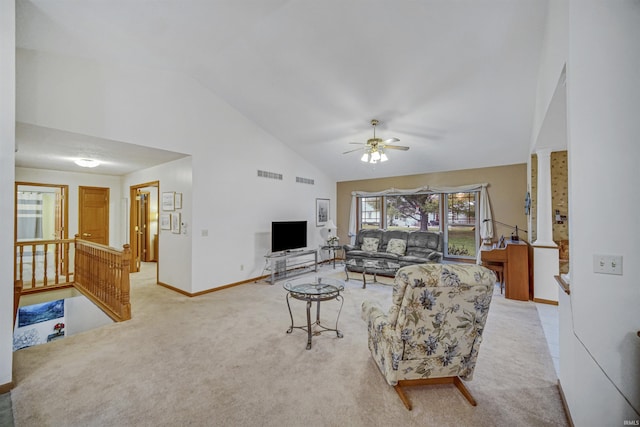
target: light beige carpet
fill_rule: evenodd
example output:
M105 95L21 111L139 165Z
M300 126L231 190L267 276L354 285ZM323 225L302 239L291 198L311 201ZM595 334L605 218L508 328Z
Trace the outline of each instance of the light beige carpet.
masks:
M339 323L344 339L330 332L314 337L312 350L306 350L306 333L297 329L287 335L290 320L282 284L248 284L190 299L154 284L155 276L143 273L132 275L132 321L107 326L15 353L15 389L11 392L16 426L404 426L442 425L447 426L563 426L566 420L556 385L557 381L534 304L503 299L498 292L492 303L474 379L466 384L479 403L473 408L453 385L407 389L415 409L407 411L393 389L387 385L368 353L366 324L360 319L360 305L366 298L380 301L386 308L390 302L391 286L371 283L363 290L361 281L346 281L344 304ZM337 301L322 302L321 316L329 326L334 321L339 305ZM305 321L305 302L290 301L297 326ZM338 271L324 266L320 275L342 277Z

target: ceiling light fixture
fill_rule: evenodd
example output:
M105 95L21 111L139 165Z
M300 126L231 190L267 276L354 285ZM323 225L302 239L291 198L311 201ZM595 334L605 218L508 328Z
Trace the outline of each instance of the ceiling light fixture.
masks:
M100 164L99 160L82 158L83 159L77 159L73 162L79 166L87 168L92 168L96 167Z
M384 162L388 160L387 156L382 150L377 147L372 147L366 151L361 158L361 161L364 162L374 164L378 162Z
M374 119L370 121L373 128L373 138L368 139L366 143L350 142L352 144L363 145L364 147L344 152L343 154L350 153L356 151L364 150L364 153L360 159L362 162L374 164L380 162L384 162L389 160L384 150L393 149L406 151L410 148L407 146L391 145L391 143L401 141L397 138L392 138L384 140L376 137L375 128L378 124L378 120Z

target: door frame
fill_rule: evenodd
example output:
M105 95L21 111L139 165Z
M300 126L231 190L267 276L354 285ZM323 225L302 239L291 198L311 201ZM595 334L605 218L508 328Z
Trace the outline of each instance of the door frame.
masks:
M156 187L159 196L159 192L160 185L158 180L140 184L132 185L130 187L130 203L129 226L129 242L131 249L130 272L139 272L139 266L135 261L135 255L137 251L137 232L135 228L137 221L136 198L139 190L150 187ZM160 257L159 253L155 253L156 265L156 278L159 270ZM160 245L160 234L158 231L158 249ZM159 197L157 199L159 205ZM157 211L158 211L159 206L157 206Z
M46 187L51 188L59 188L61 195L61 207L63 211L61 215L61 227L62 225L61 235L57 238L62 239L68 239L68 206L69 186L61 184L51 184L16 181L14 189L14 242L17 242L17 232L18 210L18 204L17 193L20 186Z
M14 250L13 256L14 260L13 264L14 276L14 281L16 276L17 252L15 248L18 240L18 199L17 194L20 186L37 187L56 188L60 190L60 203L56 205L56 218L59 218L59 222L55 220L56 226L61 226L60 235L53 239L44 239L47 240L64 240L68 239L68 220L69 208L68 204L69 194L69 186L64 184L58 184L42 183L19 181L14 181ZM68 261L61 252L56 262L60 264L61 271L67 271L68 265ZM62 212L58 212L59 208Z

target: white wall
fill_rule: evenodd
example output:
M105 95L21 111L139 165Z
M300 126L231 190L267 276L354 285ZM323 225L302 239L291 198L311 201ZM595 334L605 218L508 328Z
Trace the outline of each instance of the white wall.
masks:
M15 135L15 0L0 0L0 178L0 236L4 236L0 241L0 387L10 384L12 380L13 282L13 240L5 236L13 236L14 216L14 195Z
M17 167L15 171L15 181L22 182L69 185L68 204L68 237L73 238L78 232L78 220L79 186L105 187L110 189L109 193L109 246L120 250L125 242L122 238L122 212L126 207L123 202L123 194L121 190L122 178L115 176L84 173L65 172Z
M191 231L192 213L192 157L188 157L127 175L123 178L122 192L128 199L130 192L130 187L154 181L159 181L158 194L160 198L160 207L159 214L168 213L172 214L181 213L181 222L187 226L182 228L181 234L175 234L169 230L159 230L158 281L189 293L192 293L192 235ZM182 193L182 209L171 211L162 211L162 192L173 192ZM124 224L125 229L129 229L129 224Z
M598 364L626 398L640 411L640 338L635 334L640 328L640 289L638 285L640 250L636 242L639 202L634 196L640 183L637 171L640 148L638 137L640 133L640 87L638 80L640 73L640 3L636 1L603 2L599 0L572 2L569 21L570 35L568 72L569 180L572 217L570 232L572 282L575 288L572 297L573 314L576 334ZM622 277L593 273L593 254L612 254L624 256ZM631 415L630 411L622 411L619 416ZM640 418L636 412L634 419Z
M637 137L640 133L640 122L637 117L640 106L640 87L637 82L640 58L637 42L640 38L640 3L631 1L571 0L565 17L564 2L551 2L551 8L559 7L558 15L549 20L549 38L545 41L544 67L541 71L539 88L550 88L556 84L562 68L560 50L568 42L564 57L567 64L567 109L569 172L569 194L571 295L560 294L560 380L575 426L623 425L625 420L636 421L640 418L640 340L635 334L640 328L640 289L638 282L640 251L635 243L638 225L637 214L639 204L634 196L640 180L634 172L640 153ZM624 256L623 275L618 277L593 273L593 254L615 254ZM550 102L544 95L549 90L540 90L538 103L546 109Z
M569 35L567 24L569 9L569 0L553 0L548 3L547 22L540 61L539 75L536 94L536 105L534 114L533 127L531 142L532 152L534 151L548 111L557 86L558 80L566 63L568 55Z
M264 257L270 246L270 225L273 220L301 219L309 222L309 246L316 247L322 242L314 219L316 198L331 198L331 216L335 219L335 183L321 172L194 80L167 72L122 66L109 66L91 61L18 49L17 57L21 78L18 82L18 120L22 122L121 141L191 154L191 197L185 196L185 202L191 204L191 217L187 225L188 235L179 242L191 242L191 252L175 251L189 256L184 265L191 265L191 277L184 276L181 269L163 272L161 258L161 281L189 292L197 292L253 278L262 272ZM283 174L284 180L278 181L256 177L258 169ZM313 179L316 185L296 184L296 176ZM151 179L141 175L133 184L141 183ZM161 240L160 257L167 247Z
M64 323L64 336L66 337L84 332L99 327L114 323L115 322L99 308L88 299L75 290L71 290L70 294L77 295L58 299L64 299L64 312L62 317L20 327L19 325L20 317L19 311L14 331L14 336L19 337L26 334L31 334L35 329L36 335L40 340L32 345L47 343L47 337L55 332L54 327L59 322ZM35 302L27 305L34 305L57 300L44 297L42 302Z
M65 335L70 336L113 323L115 322L87 298L83 296L75 296L77 297L65 298Z

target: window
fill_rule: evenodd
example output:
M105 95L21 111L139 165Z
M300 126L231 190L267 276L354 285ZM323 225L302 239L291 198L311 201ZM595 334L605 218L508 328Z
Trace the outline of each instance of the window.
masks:
M375 229L380 228L394 230L417 231L443 231L445 244L444 256L448 258L465 259L475 259L479 240L479 227L477 222L476 209L478 203L479 191L446 194L442 193L402 194L387 196L359 197L359 218L358 229Z
M445 229L445 241L446 243L445 256L452 258L475 258L479 240L479 227L477 223L476 212L478 192L465 192L463 193L454 193L446 195L446 213L447 225Z
M423 194L416 194L392 196L388 196L384 197L385 201L386 215L386 228L391 229L411 231L421 230L424 231L428 230L435 231L439 230L440 202L440 194L428 193Z
M382 197L364 197L360 199L360 214L359 229L373 229L384 228L381 222L382 214Z

